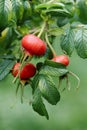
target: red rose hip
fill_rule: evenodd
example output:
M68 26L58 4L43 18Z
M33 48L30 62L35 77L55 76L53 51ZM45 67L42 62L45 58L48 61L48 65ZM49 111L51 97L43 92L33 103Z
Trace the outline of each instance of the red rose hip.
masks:
M38 37L32 34L28 34L23 37L21 43L22 41L22 47L28 51L30 51L28 52L32 55L41 56L45 54L46 50L46 45L44 41L43 41Z
M69 62L69 60L68 56L64 55L60 55L55 57L52 59L52 61L60 63L66 66L68 66Z
M22 80L26 80L34 76L36 72L36 68L33 64L29 63L28 63L24 66L23 67L21 70L20 75L20 79Z
M12 74L15 78L16 77L20 70L20 63L17 63L13 66L12 70Z

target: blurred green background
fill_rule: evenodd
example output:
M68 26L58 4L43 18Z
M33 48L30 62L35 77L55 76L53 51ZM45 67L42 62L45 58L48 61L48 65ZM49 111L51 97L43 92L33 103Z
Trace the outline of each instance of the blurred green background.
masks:
M16 99L15 92L16 86L12 83L13 77L10 75L2 81L0 81L0 130L44 130L87 130L87 60L82 59L77 56L76 51L70 58L70 64L68 67L68 69L78 75L81 81L80 86L78 91L76 91L77 80L74 77L70 76L69 79L71 83L71 89L69 92L66 87L66 90L62 92L61 93L61 99L59 103L55 106L53 106L49 104L46 102L46 107L48 111L50 118L51 119L47 120L43 117L39 116L36 112L34 112L31 105L30 106L25 98L25 100L23 104L21 104L20 99L20 91ZM32 98L31 92L31 88L25 88L25 91L26 97ZM61 87L61 88L65 87L65 80L64 82ZM60 49L58 50L58 54L62 53Z

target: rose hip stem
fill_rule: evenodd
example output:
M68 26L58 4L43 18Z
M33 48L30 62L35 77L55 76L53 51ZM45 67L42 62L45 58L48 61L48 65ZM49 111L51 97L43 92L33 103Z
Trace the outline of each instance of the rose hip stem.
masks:
M53 57L56 57L56 53L54 49L50 43L48 37L47 33L46 32L45 37L47 44L49 47L53 55Z

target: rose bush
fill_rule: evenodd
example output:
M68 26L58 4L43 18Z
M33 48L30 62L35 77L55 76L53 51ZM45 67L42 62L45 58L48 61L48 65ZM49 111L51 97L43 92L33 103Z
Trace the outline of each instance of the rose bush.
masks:
M53 77L59 78L59 81L64 79L65 77L68 82L68 76L73 75L78 81L78 86L80 81L77 75L75 75L72 71L68 70L68 66L70 62L70 57L75 49L77 53L83 59L87 58L87 24L86 26L87 20L86 12L87 8L87 3L86 5L87 0L78 0L80 1L72 0L68 1L63 0L57 1L59 0L36 0L38 1L30 0L1 0L0 3L0 60L0 80L4 80L5 77L11 73L13 74L13 81L17 87L17 91L21 85L22 95L22 99L23 97L24 86L26 86L26 83L32 88L32 105L33 109L41 115L49 119L49 116L42 98L45 98L50 104L55 105L59 102L60 98L60 91L56 85ZM60 44L62 54L58 54L54 47L54 42L56 37L61 37L57 44ZM27 82L24 82L21 80L27 80ZM82 15L84 11L84 16Z

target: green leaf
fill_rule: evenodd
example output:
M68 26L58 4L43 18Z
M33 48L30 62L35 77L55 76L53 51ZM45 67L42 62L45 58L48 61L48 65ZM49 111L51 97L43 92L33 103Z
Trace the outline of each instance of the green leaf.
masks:
M1 33L0 40L0 44L2 47L2 49L8 49L9 45L11 44L12 36L12 28L7 27L7 28L4 29Z
M71 16L70 12L65 9L49 9L44 12L48 14L50 13L52 16L63 16L64 17L65 16L70 17Z
M72 1L68 1L65 3L65 8L70 12L71 12L72 17L74 14L75 16L75 10L76 12L74 2Z
M87 28L83 27L79 29L78 29L75 35L75 47L79 56L82 58L87 58Z
M25 25L21 25L20 27L19 25L16 31L18 31L19 35L18 33L19 37L23 37L25 35L29 33L29 27Z
M30 15L31 17L32 11L31 6L29 2L30 1L25 0L24 3L24 10L23 19L27 19Z
M4 60L0 63L0 80L4 79L11 70L15 62L16 61L10 60L6 60L8 59Z
M33 90L33 94L35 90L38 86L39 80L39 74L35 75L31 85Z
M56 86L53 81L51 77L45 74L37 74L34 78L32 82L33 94L37 88L39 88L42 95L50 104L54 105L58 104L57 103L60 99L60 95L56 87Z
M50 76L57 77L62 76L68 73L68 70L65 68L67 67L62 64L55 62L54 62L50 60L46 60L44 64L42 65L40 69L39 74L45 74Z
M39 71L44 64L43 62L38 62L36 66L38 71Z
M87 10L87 0L79 0L78 4L79 14L80 21L84 23L85 24L87 24L87 12L86 14ZM83 14L84 14L84 15L83 16Z
M12 6L14 17L12 18L14 18L19 22L21 19L22 21L24 11L24 7L23 2L22 0L11 0L12 4Z
M66 70L66 66L60 63L49 60L46 60L45 62L45 66L46 65L56 68L65 68Z
M12 60L16 58L14 56L9 54L10 55L5 54L4 55L0 55L0 59L5 59Z
M61 28L56 27L58 28L53 28L49 30L49 34L55 36L59 36L63 34L64 32L65 31Z
M0 28L3 28L7 26L10 21L12 17L12 4L10 0L0 0Z
M74 35L75 37L74 32L70 27L65 30L65 34L62 35L61 39L61 43L60 43L62 50L68 54L69 55L71 55L73 51L75 46L74 45Z
M56 9L60 8L64 8L66 6L62 3L58 2L49 3L48 1L48 4L47 9L52 8L58 8Z
M40 71L40 74L44 74L56 77L62 76L68 73L68 70L64 68L59 68L53 67L46 65L47 66L43 66Z
M60 95L54 83L53 82L52 78L50 76L44 75L39 75L39 79L38 86L42 95L50 104L54 105L58 104L57 103L60 99Z
M11 44L10 48L11 46L11 54L14 55L16 59L20 59L21 55L20 46L20 40L19 39L15 39Z
M60 28L61 27L68 23L69 22L69 18L65 17L58 17L57 24Z
M41 93L39 89L40 88L37 88L34 93L33 97L32 106L34 110L35 111L42 116L45 116L48 120L49 118L49 117L46 109L42 99L41 97Z
M43 9L56 8L64 8L64 4L59 2L50 3L48 2L46 3L40 4L35 7L36 11L38 9Z

